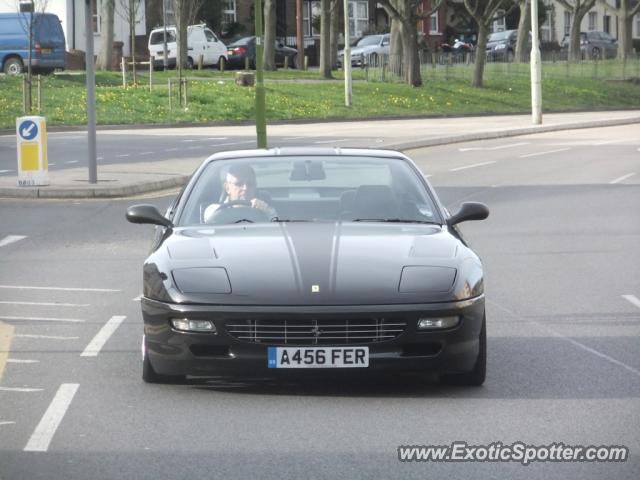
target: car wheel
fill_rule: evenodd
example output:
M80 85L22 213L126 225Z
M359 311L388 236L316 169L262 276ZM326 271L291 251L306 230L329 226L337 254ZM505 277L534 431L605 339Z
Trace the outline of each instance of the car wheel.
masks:
M143 358L142 373L142 378L145 383L160 383L169 384L184 383L186 377L180 376L161 375L155 372L147 354L147 346L145 337L143 335L142 346L142 354Z
M186 64L186 68L191 70L192 69L194 68L194 62L192 58L191 57L187 57Z
M486 362L487 350L486 327L486 315L483 319L482 325L479 337L479 353L473 368L470 372L458 374L453 374L441 375L440 382L451 385L472 386L480 386L484 383L486 376Z
M24 66L20 58L14 57L10 57L5 61L3 71L8 75L18 75L24 72Z

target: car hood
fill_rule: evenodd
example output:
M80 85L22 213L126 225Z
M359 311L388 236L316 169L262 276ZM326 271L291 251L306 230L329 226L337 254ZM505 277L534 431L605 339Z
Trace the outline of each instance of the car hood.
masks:
M376 52L380 47L377 45L367 45L369 46L357 47L353 47L351 50L351 55L353 56L370 54Z
M358 305L423 303L462 300L482 293L482 266L477 256L445 227L429 225L366 223L321 223L301 222L176 228L145 262L145 296L174 303L199 303L261 305Z

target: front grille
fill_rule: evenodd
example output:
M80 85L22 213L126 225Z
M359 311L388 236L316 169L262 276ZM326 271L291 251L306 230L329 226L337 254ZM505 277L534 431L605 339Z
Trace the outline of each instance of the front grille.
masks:
M377 318L368 318L364 319L352 319L338 320L334 319L284 320L233 320L226 323L227 332L233 337L240 341L273 345L294 344L310 345L325 344L337 345L342 344L361 344L374 343L391 340L398 337L405 330L406 324L404 320Z

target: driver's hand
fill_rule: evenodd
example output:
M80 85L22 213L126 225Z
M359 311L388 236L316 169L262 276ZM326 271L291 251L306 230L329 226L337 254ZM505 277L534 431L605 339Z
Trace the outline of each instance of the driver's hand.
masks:
M268 204L262 200L258 199L259 198L255 198L251 200L251 205L252 207L265 212L269 212L270 208Z

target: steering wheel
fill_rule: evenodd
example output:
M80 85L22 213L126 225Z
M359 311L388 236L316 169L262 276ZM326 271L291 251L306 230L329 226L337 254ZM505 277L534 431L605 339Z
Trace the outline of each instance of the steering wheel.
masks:
M262 210L254 208L249 200L234 200L219 205L215 212L211 215L206 223L209 224L228 224L237 223L241 221L258 222L264 222L269 220L268 214Z

